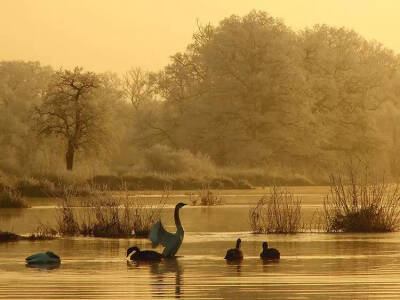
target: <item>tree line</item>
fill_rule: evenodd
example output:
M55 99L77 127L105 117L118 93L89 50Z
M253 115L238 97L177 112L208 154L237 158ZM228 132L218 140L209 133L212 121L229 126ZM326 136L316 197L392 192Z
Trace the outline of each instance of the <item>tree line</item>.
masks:
M148 72L139 68L132 68L121 76L111 73L93 73L77 67L72 70L55 70L38 62L0 61L0 169L7 173L50 173L60 168L71 170L84 166L92 168L101 173L116 173L137 171L180 172L176 164L188 165L195 169L201 165L211 165L216 168L249 169L257 168L272 173L301 175L317 181L322 172L333 169L339 162L349 158L365 160L390 171L393 176L399 176L400 162L397 154L400 146L398 135L400 92L399 56L376 41L368 41L352 30L321 25L296 31L264 12L253 11L243 17L233 16L226 18L217 25L199 25L186 49L172 56L169 64L157 72ZM167 164L173 155L175 164ZM186 162L195 160L196 164Z

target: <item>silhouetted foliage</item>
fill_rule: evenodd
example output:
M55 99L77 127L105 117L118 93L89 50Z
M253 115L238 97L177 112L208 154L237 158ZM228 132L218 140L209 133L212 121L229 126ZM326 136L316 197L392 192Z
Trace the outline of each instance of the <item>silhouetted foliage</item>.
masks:
M301 200L295 196L288 190L277 186L272 186L270 189L268 194L262 197L258 202L256 206L250 209L249 216L250 225L254 233L294 233L303 231L304 227L301 221Z
M390 169L390 176L398 178L400 171L398 128L400 112L400 79L399 56L375 41L369 42L352 30L321 25L294 32L282 22L264 12L253 11L242 17L232 15L216 25L199 25L186 49L171 56L170 64L157 72L151 73L139 68L131 68L120 78L113 73L97 74L80 69L55 71L36 62L5 61L0 64L0 170L10 174L38 177L48 175L60 176L64 165L83 181L101 173L113 177L130 176L132 185L155 186L162 187L168 185L184 188L201 188L204 183L213 186L241 186L275 184L323 184L329 181L328 175L338 162L353 157L365 159L383 169Z
M63 139L66 145L66 152L65 157L67 170L72 170L73 166L75 153L82 148L98 147L106 143L106 138L108 137L107 118L107 107L96 96L96 90L100 88L101 82L99 77L95 74L91 72L83 72L82 68L76 68L72 71L65 70L56 72L43 103L36 108L36 122L39 134L44 135L54 135Z
M368 170L359 170L352 167L347 172L331 175L331 192L326 198L324 204L326 231L331 232L389 232L398 230L400 227L400 188L398 184L391 184L385 183L384 178L371 178L368 173Z

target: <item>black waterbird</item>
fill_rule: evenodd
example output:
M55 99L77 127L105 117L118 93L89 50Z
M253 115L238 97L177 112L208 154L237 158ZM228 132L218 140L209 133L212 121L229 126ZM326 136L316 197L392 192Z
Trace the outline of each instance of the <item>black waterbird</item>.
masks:
M241 250L240 249L241 239L239 238L236 243L236 248L230 249L226 252L226 254L224 258L225 259L230 261L239 260L243 259L243 254Z

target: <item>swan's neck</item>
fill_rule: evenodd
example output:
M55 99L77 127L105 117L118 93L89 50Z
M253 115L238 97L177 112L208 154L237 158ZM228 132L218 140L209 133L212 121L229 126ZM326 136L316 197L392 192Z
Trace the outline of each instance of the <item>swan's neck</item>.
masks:
M174 213L174 218L177 229L177 232L182 232L184 231L180 220L179 213L179 209L180 208L176 207Z
M238 241L237 241L236 245L236 249L239 249L240 247L240 243L242 242Z

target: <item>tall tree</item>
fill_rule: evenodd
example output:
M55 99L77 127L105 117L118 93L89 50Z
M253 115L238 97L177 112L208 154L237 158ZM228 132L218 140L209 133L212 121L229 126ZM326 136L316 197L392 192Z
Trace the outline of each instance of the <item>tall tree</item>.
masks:
M31 133L30 115L32 107L40 103L45 95L48 84L53 71L50 67L45 66L41 66L39 62L9 61L1 61L0 64L0 162L0 168L10 172L19 172L24 173L28 172L38 147L35 143L35 139Z
M122 85L124 97L129 101L130 101L135 110L139 109L141 105L153 99L154 93L150 80L150 73L143 71L141 68L138 67L129 69L123 76L123 80Z
M41 105L36 107L35 112L35 118L37 127L40 135L53 135L61 138L65 143L66 150L65 155L66 166L67 170L72 170L74 165L74 158L77 151L81 149L90 148L94 148L105 145L110 134L107 115L109 112L104 101L99 101L97 91L102 85L101 78L93 72L84 72L82 68L76 67L73 71L65 70L61 70L55 73L52 81L50 85L45 99Z
M200 26L194 37L193 43L189 45L185 53L179 53L172 57L172 63L159 74L159 89L166 100L169 118L178 146L209 154L218 164L228 164L238 162L256 165L270 161L287 160L284 154L290 150L290 154L296 155L297 140L292 136L309 137L305 122L312 122L306 89L306 81L301 67L302 61L302 50L297 42L296 34L278 20L263 12L254 11L243 17L232 16L222 21L219 26ZM305 154L305 150L301 149L300 154Z
M382 151L383 144L381 140L382 132L377 126L376 113L384 102L392 100L395 89L391 86L394 79L399 78L396 74L399 67L399 61L392 51L385 48L377 42L369 42L353 31L343 28L336 28L325 25L317 25L312 28L304 30L300 35L300 41L305 52L304 65L310 85L310 94L313 99L313 114L317 118L319 126L318 145L325 153L325 160L333 154L336 159L338 155L371 157Z

